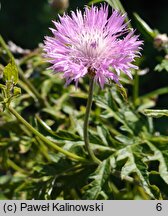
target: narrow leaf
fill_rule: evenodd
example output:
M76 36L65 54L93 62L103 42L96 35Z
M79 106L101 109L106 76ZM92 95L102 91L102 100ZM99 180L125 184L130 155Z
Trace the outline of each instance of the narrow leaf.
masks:
M155 33L143 19L136 13L134 13L134 16L137 22L137 23L139 26L142 32L144 32L144 35L145 33L148 37L153 38L155 37Z
M128 99L126 89L122 86L117 85L117 89L120 93L125 101L128 102Z
M159 118L163 116L168 116L168 110L158 110L146 109L145 111L144 109L144 114L150 117Z

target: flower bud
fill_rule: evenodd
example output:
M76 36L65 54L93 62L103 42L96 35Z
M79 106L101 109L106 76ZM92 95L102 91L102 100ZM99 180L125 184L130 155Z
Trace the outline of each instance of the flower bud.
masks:
M165 57L166 60L168 60L168 53Z
M159 51L160 50L168 45L168 39L167 34L159 34L155 37L154 42L155 49L156 47Z
M51 0L50 3L52 8L58 10L65 11L69 6L69 0Z

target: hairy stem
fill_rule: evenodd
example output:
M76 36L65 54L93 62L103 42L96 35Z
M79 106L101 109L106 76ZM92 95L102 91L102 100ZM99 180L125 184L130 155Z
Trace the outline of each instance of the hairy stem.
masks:
M53 148L59 152L60 152L70 158L74 160L80 161L83 162L87 162L86 159L81 157L77 155L67 151L56 145L56 144L49 140L38 131L34 128L21 116L20 116L18 112L10 106L8 108L11 113L23 124L35 135L38 137L45 143L49 146Z
M88 128L89 124L89 120L91 109L93 96L94 84L94 79L92 76L90 79L89 89L89 93L87 103L85 116L84 123L84 137L85 147L91 159L95 162L99 164L101 162L94 154L91 148L90 147L89 141Z
M137 102L139 94L139 78L138 71L135 70L134 82L133 87L133 99L134 105L137 105Z

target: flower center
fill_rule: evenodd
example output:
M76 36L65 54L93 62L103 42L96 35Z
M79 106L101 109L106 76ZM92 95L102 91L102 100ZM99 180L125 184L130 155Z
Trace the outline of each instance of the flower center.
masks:
M95 42L93 42L89 45L93 48L96 48L97 44L96 40Z
M92 77L94 77L96 74L96 69L91 67L92 66L88 67L88 74Z
M103 33L96 29L92 29L89 31L83 31L79 36L78 34L79 40L79 44L78 49L80 49L84 55L84 57L89 58L95 58L99 57L103 50L107 45L106 39L105 38L103 34Z

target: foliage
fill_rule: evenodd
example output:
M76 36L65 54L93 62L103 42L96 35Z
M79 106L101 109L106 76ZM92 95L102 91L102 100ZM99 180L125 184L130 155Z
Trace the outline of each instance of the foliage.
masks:
M160 72L164 70L166 70L168 73L168 59L163 59L165 60L161 60L163 61L155 67L155 70Z
M90 144L95 154L102 162L98 165L93 163L89 158L84 146L83 133L83 122L88 89L88 79L80 80L79 87L77 91L73 86L65 87L60 75L53 75L42 58L42 51L40 47L26 54L13 55L1 37L0 40L0 50L1 56L0 71L4 77L0 81L0 149L0 199L7 199L121 199L168 199L168 151L167 147L168 137L166 133L162 134L155 129L155 117L161 117L167 119L168 111L164 109L157 109L157 99L159 95L168 93L168 88L165 86L139 96L139 80L147 75L140 70L134 73L134 80L129 80L123 75L122 82L125 88L119 87L112 83L103 90L95 86L94 99L90 120L90 128L89 132ZM135 15L136 22L144 37L151 35L146 39L153 43L156 32L149 28L139 16ZM118 5L121 10L121 2L109 0L112 4ZM141 62L136 63L143 66L143 57ZM162 52L157 51L162 58ZM21 116L14 116L18 112ZM35 130L31 129L31 124ZM64 152L60 152L60 147Z

